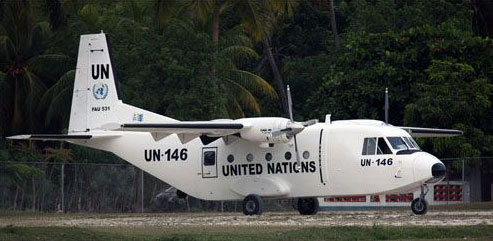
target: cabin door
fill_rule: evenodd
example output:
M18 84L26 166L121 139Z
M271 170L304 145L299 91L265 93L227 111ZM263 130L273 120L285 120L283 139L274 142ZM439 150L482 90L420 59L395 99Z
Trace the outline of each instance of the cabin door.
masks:
M202 177L205 178L217 178L217 147L204 147L206 148L202 148Z

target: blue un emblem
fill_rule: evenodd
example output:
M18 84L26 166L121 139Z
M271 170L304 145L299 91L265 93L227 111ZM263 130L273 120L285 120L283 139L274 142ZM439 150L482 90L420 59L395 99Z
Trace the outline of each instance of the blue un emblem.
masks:
M103 83L98 83L93 85L93 90L92 88L93 95L95 99L104 99L107 97L108 93L108 85Z

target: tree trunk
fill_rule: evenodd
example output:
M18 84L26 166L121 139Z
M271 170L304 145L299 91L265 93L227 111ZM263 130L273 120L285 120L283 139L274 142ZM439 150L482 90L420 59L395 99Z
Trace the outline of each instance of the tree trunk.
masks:
M224 0L216 0L215 3L213 13L212 34L213 48L214 48L213 52L212 75L214 79L213 81L214 87L218 87L219 86L217 82L216 73L216 65L217 61L219 37L220 25L220 20L221 8L224 3Z
M215 3L213 13L212 33L212 38L215 51L217 51L218 44L219 38L219 32L220 20L221 8L224 3L224 0L216 0Z
M333 0L329 0L329 5L331 17L331 28L333 33L336 50L339 50L340 48L340 42L339 38L338 33L336 22L334 5L334 1Z
M285 115L289 118L289 111L287 103L287 96L285 88L282 77L279 70L274 57L272 53L272 51L268 37L264 37L263 42L264 49L265 53L266 54L270 64L277 89L278 93L280 94L282 107Z
M478 36L485 37L493 37L493 2L489 1L473 0L471 3L473 10L473 19L472 24L474 34Z

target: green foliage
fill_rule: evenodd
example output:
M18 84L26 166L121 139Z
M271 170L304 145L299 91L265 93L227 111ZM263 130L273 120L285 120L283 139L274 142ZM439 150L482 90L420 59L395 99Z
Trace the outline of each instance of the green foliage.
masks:
M36 21L33 9L35 3L25 2L12 2L10 1L4 4L4 12L0 29L0 70L4 73L0 87L2 91L2 106L0 114L9 124L3 124L2 126L6 134L19 133L26 130L34 131L40 127L37 120L36 111L39 102L49 85L53 84L53 82L72 67L70 60L66 55L54 53L45 53L47 42L52 34L47 21Z

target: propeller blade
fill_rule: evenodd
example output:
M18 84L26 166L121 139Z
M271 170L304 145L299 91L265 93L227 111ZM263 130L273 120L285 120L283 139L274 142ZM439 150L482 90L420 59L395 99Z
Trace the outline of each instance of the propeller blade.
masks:
M294 122L292 107L292 102L290 90L289 85L287 85L287 97L288 105L289 115L291 122L291 128L292 130L290 134L293 135L295 148L296 159L298 164L298 168L296 169L300 169L301 167L300 159L298 149L297 143L296 134L302 131L305 127L304 123L298 123ZM310 124L311 119L308 124Z
M302 131L305 127L301 124L303 123L293 122L288 122L286 126L287 127L283 129L273 130L271 133L272 137L276 137L285 134L289 136L287 137L291 137Z
M301 167L301 163L298 150L297 141L296 135L293 136L294 140L295 150L297 165L298 164L296 169L298 169L298 171Z
M287 99L288 103L289 117L291 121L295 121L293 119L292 104L292 101L290 92L290 88L288 84L287 86Z
M302 125L305 127L313 125L318 123L318 119L310 119L312 120L307 120L309 121L302 122Z
M287 128L283 129L277 130L271 132L272 137L276 137L281 136L281 135L286 134L292 131L292 128Z

